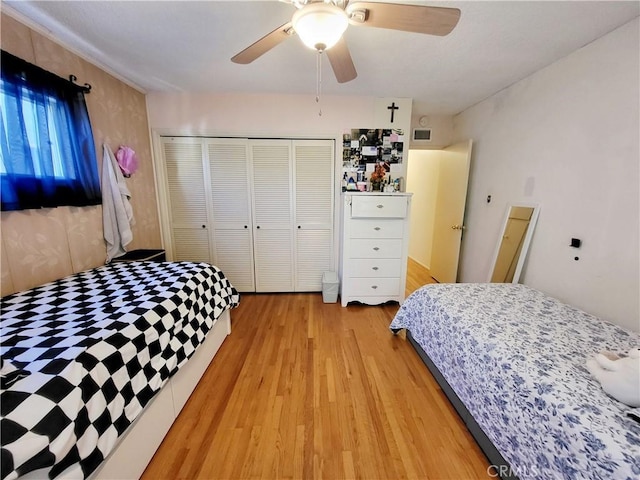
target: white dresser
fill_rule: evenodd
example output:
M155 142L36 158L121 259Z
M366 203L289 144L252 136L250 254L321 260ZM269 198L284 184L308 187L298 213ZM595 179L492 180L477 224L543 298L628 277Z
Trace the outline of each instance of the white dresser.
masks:
M343 204L343 218L341 276L341 302L343 307L352 301L357 301L370 305L380 304L389 301L396 301L401 304L405 297L405 291L411 194L403 193L346 193L342 194Z

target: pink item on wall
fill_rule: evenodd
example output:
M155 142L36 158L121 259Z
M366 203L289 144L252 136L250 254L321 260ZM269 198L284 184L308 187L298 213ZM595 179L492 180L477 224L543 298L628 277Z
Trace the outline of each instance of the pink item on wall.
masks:
M117 151L115 155L120 168L125 176L128 177L136 171L138 167L138 160L136 154L134 150L127 146L121 145Z

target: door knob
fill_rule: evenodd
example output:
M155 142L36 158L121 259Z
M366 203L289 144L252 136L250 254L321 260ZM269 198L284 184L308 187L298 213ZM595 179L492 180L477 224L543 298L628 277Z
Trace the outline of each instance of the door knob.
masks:
M453 225L451 228L455 230L464 230L465 228L465 226L461 225Z

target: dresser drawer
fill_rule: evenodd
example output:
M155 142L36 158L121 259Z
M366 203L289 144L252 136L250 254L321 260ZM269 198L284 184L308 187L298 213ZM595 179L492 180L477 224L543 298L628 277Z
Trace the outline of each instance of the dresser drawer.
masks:
M384 218L374 219L367 219L364 218L352 220L351 227L350 238L367 238L371 239L384 238L403 238L405 221L401 219L388 219Z
M399 295L400 291L400 278L362 278L358 277L350 279L351 285L350 292L352 296L390 296Z
M351 206L351 218L358 218L383 217L390 218L404 218L407 214L407 207L408 201L406 196L353 196Z
M350 239L350 258L374 258L378 259L391 258L401 258L402 252L402 239Z
M402 268L401 267L401 259L380 259L373 258L369 259L350 259L348 264L349 270L349 275L353 277L369 277L373 278L384 277L400 277Z

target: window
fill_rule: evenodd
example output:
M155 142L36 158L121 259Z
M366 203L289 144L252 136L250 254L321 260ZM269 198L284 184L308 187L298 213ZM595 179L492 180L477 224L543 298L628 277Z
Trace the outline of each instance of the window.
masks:
M84 97L84 88L2 51L2 64L0 84L0 190L2 210L16 210L67 205L80 206L101 204L101 199L94 141Z

